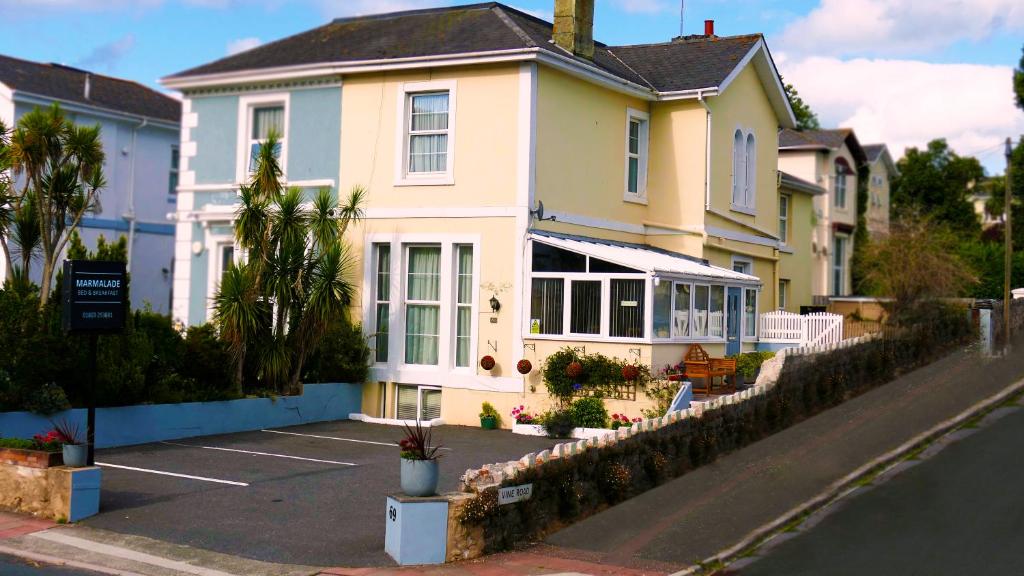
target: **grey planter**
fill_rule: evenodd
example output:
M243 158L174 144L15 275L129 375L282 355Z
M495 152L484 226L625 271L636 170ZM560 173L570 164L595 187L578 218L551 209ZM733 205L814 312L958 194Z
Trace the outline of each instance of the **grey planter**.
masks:
M86 466L87 458L87 445L83 444L64 444L62 449L64 465L70 467L77 468Z
M436 494L439 478L438 462L434 460L416 460L401 458L401 488L406 495L415 497L432 496Z

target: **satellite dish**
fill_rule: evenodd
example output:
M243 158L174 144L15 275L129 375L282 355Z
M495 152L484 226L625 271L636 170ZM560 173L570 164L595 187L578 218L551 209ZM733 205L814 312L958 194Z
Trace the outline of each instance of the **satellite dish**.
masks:
M546 220L555 221L555 216L551 216L547 218L544 217L544 206L542 201L538 201L538 204L536 209L530 211L531 214L536 216L538 221L542 221Z

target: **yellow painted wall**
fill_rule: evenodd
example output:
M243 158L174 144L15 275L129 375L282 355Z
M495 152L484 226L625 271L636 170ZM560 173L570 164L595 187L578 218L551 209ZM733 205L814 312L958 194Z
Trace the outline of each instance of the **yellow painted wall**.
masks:
M874 236L887 234L889 230L890 212L890 177L885 162L880 158L870 165L869 198L866 216L868 231ZM875 182L878 178L882 179L880 183Z
M629 223L640 225L646 216L646 205L624 202L627 107L649 113L648 103L595 85L543 66L538 66L537 102L536 199L544 202L546 210L567 212L577 215Z
M677 100L652 104L650 139L650 157L648 175L648 197L649 207L647 219L648 224L672 227L687 227L699 231L704 227L706 152L707 112L700 104L692 100ZM673 237L670 241L660 236L657 241L671 243L677 240L686 243L686 239ZM697 252L686 252L699 256L699 247Z
M343 80L342 93L341 163L340 190L345 191L358 184L368 188L367 207L510 206L514 204L516 187L519 65L514 63L504 65L429 69L348 76ZM395 186L395 157L402 152L396 145L398 124L401 120L397 101L402 83L449 80L456 80L455 114L454 185L414 186Z
M800 305L812 305L812 280L814 272L814 260L812 250L813 218L813 197L804 193L782 189L783 193L788 193L790 198L790 214L788 222L788 247L794 252L790 253L780 252L780 265L779 278L789 280L789 291L786 311L798 313Z
M714 209L724 212L741 221L769 231L777 228L777 206L778 130L779 122L757 75L752 66L748 66L736 78L723 94L707 99L712 113L711 202ZM733 137L737 128L753 132L756 140L757 185L756 192L756 217L730 210L732 186L733 162Z

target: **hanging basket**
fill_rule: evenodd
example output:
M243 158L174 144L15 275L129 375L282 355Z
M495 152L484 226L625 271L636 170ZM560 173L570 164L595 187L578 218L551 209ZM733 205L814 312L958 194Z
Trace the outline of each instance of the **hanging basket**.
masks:
M573 380L578 379L582 375L583 371L583 367L581 363L577 361L571 361L566 367L566 373L569 378Z
M480 366L485 370L489 371L494 368L496 363L493 357L489 355L486 355L480 359Z
M521 359L517 364L517 370L520 374L525 375L529 374L532 370L532 363L527 359Z
M639 370L636 366L632 365L624 365L621 372L623 379L628 382L632 382L638 378L639 374Z

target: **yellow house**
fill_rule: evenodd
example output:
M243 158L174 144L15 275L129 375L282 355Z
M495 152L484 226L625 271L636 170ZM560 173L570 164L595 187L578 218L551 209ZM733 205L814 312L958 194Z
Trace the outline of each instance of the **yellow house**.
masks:
M780 171L779 184L779 233L780 241L784 246L781 250L778 283L776 309L798 314L802 306L808 306L813 304L812 280L813 276L814 248L812 240L817 223L814 205L817 198L827 195L827 191L822 187L786 172Z
M850 295L852 291L850 267L857 217L858 168L866 164L866 156L852 129L841 128L832 130L814 130L798 131L784 128L779 134L778 166L780 170L824 188L828 193L814 198L815 225L811 236L813 257L812 294L817 297Z
M549 404L539 372L545 357L565 345L641 362L657 369L680 360L688 344L699 342L715 356L756 347L759 312L776 309L784 259L798 255L780 235L777 133L795 121L763 36L697 35L652 44L612 47L592 40L593 0L557 0L555 25L497 2L345 19L166 78L164 85L183 91L185 110L175 283L194 292L176 308L201 321L206 297L218 271L216 262L194 263L207 245L222 258L216 234L230 221L231 189L244 175L245 157L269 125L284 134L285 177L301 186L327 185L343 192L358 184L368 189L365 215L353 243L362 257L355 311L374 349L370 380L364 387L363 412L374 419L440 419L455 424L475 424L482 400L491 402L504 414L521 403L539 411ZM236 119L228 142L203 126L226 115ZM209 156L228 145L234 169L219 173ZM800 204L811 198L806 190L793 188L786 193ZM520 359L530 360L534 369L524 377L515 368ZM496 361L489 371L480 365L485 355Z

